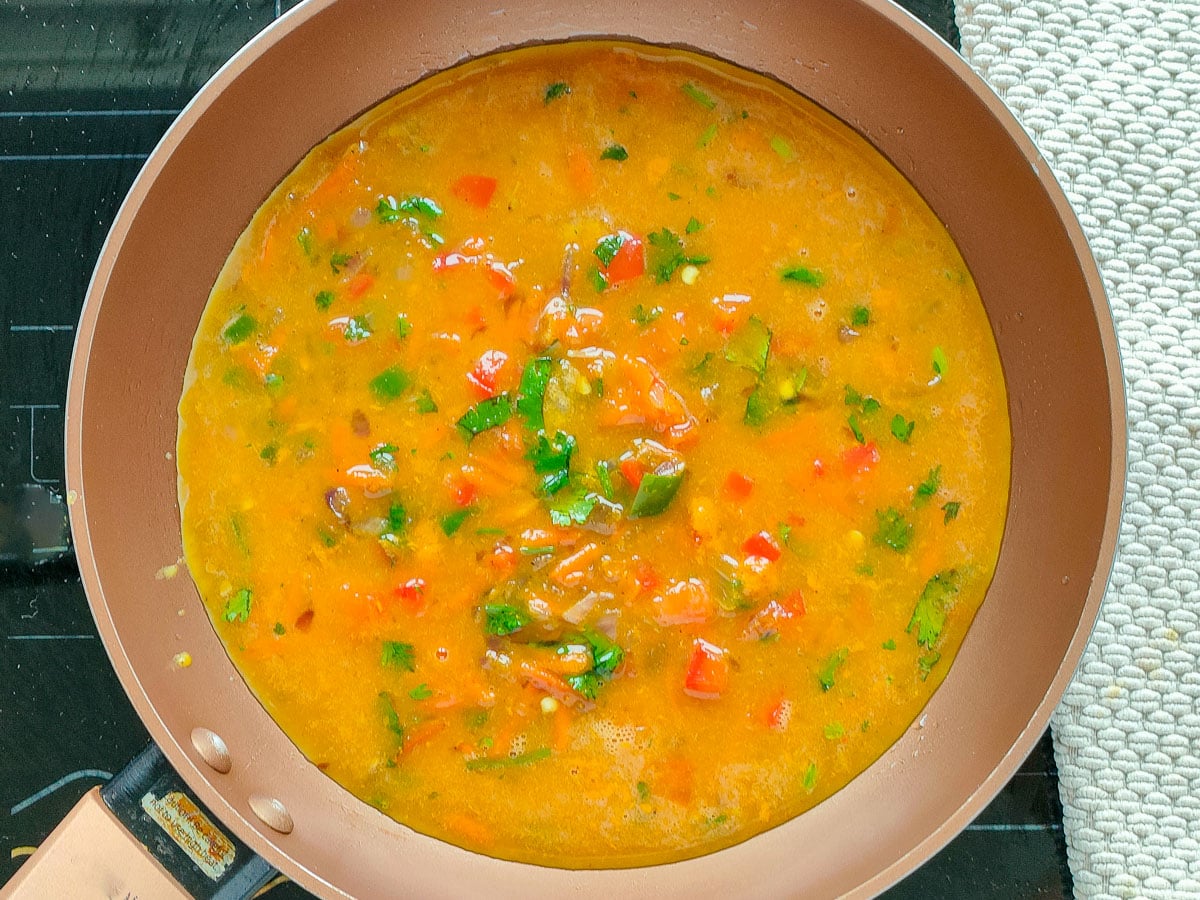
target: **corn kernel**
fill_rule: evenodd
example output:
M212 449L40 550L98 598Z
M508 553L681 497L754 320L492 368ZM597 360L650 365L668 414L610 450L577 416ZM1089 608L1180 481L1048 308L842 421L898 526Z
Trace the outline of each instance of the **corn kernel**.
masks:
M850 530L846 536L846 545L852 549L861 549L865 542L865 538L861 531L855 530Z
M688 265L681 270L681 279L684 284L690 286L695 284L698 278L699 272L698 266Z
M549 696L541 697L540 705L541 711L545 714L549 715L555 713L558 708L558 701L554 698Z
M781 401L786 402L793 400L797 396L797 392L794 381L790 378L782 380L779 384L778 389L779 397Z
M183 651L174 656L173 661L176 667L181 668L188 668L192 663L192 658L189 652Z

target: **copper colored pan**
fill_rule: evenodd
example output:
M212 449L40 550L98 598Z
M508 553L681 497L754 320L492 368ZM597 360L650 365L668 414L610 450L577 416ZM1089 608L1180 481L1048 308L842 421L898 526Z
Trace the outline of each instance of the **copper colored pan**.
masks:
M132 703L173 765L222 822L283 872L322 896L527 896L871 895L915 869L971 821L1011 776L1040 736L1078 661L1098 610L1115 545L1124 473L1125 415L1116 341L1098 273L1074 215L1033 144L998 100L947 45L886 0L721 1L596 4L511 0L491 5L478 1L315 0L283 18L224 67L180 117L151 157L117 218L94 275L78 333L67 408L67 480L79 496L71 515L82 575L101 636ZM175 469L176 410L192 337L217 272L258 204L312 146L360 112L423 75L474 55L533 41L613 34L632 39L691 47L775 76L823 105L873 141L913 182L956 238L988 308L1007 379L1013 432L1012 491L996 580L949 675L913 728L860 778L807 814L740 845L688 862L634 870L568 871L497 861L411 832L347 793L303 758L250 694L227 657L188 578L155 580L156 569L181 557ZM192 738L196 728L211 729L227 744L231 766L224 774L205 761ZM184 650L192 656L189 669L171 662ZM286 830L273 831L252 809Z

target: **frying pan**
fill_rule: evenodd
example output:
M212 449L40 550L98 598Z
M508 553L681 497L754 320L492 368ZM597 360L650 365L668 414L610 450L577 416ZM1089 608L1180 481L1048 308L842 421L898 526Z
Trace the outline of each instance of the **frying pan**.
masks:
M1011 776L1040 736L1081 655L1099 607L1115 546L1124 476L1125 412L1116 342L1098 272L1074 215L1033 144L1001 103L948 46L887 0L717 0L576 4L538 0L409 2L390 0L311 0L254 40L213 78L174 124L144 168L114 223L93 278L78 331L67 403L67 469L75 544L89 603L117 674L158 747L219 822L292 879L321 896L518 896L873 895L912 871L970 822ZM371 105L430 72L503 47L582 36L607 36L689 47L773 76L815 100L865 135L908 177L947 226L978 283L995 335L1007 381L1012 429L1012 487L1002 548L993 584L946 679L913 727L865 773L813 810L744 843L698 859L642 869L574 871L500 861L416 834L348 794L303 758L248 691L217 639L189 578L155 580L156 570L182 557L174 459L179 394L192 337L219 268L260 202L313 145ZM40 850L17 877L36 870Z

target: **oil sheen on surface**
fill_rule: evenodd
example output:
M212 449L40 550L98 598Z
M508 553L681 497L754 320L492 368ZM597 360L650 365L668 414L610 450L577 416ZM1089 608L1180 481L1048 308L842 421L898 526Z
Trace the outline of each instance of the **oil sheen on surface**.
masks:
M631 865L684 858L737 842L800 813L843 786L901 736L944 676L993 575L1007 505L1010 441L1002 372L982 304L951 239L908 183L860 138L821 110L765 80L702 58L630 45L587 43L522 50L471 63L394 97L315 149L259 210L224 269L196 338L181 413L179 460L187 563L232 658L264 705L308 757L349 790L412 828L487 854L564 867Z

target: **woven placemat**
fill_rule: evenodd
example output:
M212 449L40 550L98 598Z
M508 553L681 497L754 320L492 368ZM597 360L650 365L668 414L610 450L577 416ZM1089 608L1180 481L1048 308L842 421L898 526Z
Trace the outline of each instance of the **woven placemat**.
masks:
M1069 859L1078 896L1093 898L1200 898L1200 348L1200 2L1156 0L1007 0L1003 2L956 1L963 54L1012 108L1047 158L1079 216L1104 276L1119 336L1129 403L1129 473L1118 555L1104 606L1083 660L1053 720Z

